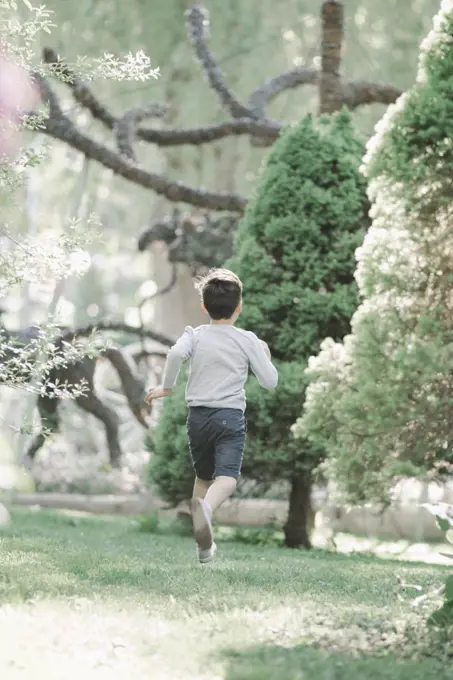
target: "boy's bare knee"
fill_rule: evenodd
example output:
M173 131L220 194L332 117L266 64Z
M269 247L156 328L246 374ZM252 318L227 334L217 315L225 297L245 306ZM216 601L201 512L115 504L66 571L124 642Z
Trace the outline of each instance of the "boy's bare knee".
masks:
M228 476L224 475L226 476L217 476L215 479L216 482L221 482L221 483L224 487L225 488L230 488L232 494L236 489L238 480L234 477Z

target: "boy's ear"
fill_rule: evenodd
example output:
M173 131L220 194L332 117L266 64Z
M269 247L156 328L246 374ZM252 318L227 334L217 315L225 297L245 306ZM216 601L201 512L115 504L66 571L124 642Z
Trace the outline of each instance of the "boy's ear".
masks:
M207 314L208 314L207 310L204 304L205 303L201 303L201 307L203 311Z
M242 300L241 300L238 305L236 309L236 313L238 313L238 314L242 312Z

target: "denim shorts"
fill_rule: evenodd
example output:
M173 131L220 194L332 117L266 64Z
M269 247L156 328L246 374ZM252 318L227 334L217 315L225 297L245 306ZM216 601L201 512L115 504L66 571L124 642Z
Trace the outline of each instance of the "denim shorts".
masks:
M194 469L197 477L202 480L209 481L219 476L232 477L236 479L240 476L246 436L246 419L244 414L240 409L226 408L191 407L188 414L187 425L190 452Z

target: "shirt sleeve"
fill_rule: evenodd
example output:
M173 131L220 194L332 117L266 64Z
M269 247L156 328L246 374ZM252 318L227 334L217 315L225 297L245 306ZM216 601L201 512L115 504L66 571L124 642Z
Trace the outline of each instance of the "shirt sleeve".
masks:
M278 381L278 374L277 370L270 359L269 359L263 346L257 336L253 334L250 334L251 338L250 348L248 354L250 366L259 383L264 389L273 390L277 387Z
M171 389L175 386L182 364L191 357L194 347L194 330L190 327L186 327L184 332L168 352L162 382L163 389Z

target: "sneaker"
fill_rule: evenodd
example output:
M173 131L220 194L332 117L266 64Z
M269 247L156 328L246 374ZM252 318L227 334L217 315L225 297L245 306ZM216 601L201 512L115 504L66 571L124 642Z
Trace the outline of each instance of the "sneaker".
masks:
M198 548L204 551L211 549L213 542L211 518L212 513L208 503L203 499L197 498L192 500L191 509L192 513L193 531Z
M217 548L215 542L213 542L210 548L205 550L197 546L197 550L199 562L203 564L207 563L212 561L216 553Z

